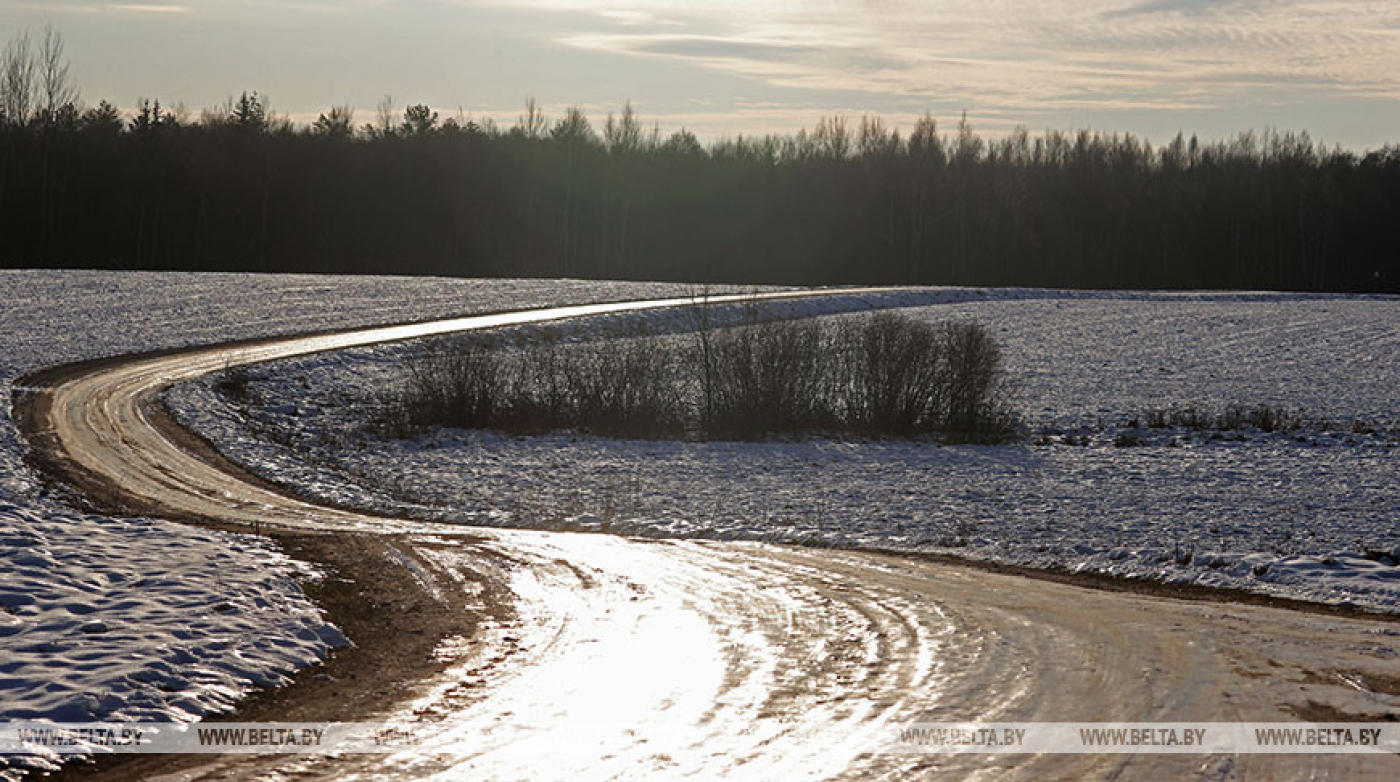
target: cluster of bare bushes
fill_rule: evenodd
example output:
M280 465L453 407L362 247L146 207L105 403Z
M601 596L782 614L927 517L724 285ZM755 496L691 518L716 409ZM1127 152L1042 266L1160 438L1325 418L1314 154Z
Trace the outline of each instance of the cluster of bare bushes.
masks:
M573 430L608 436L644 438L755 439L825 435L888 437L936 437L949 442L999 443L1016 437L1017 421L1006 405L1006 378L997 344L982 326L970 323L930 324L890 313L830 320L762 321L754 314L739 326L713 328L703 307L696 309L696 330L690 337L665 337L635 323L589 339L562 329L539 329L520 341L484 334L441 340L405 359L403 384L384 399L382 423L395 434L435 427L486 428L515 433Z
M1353 418L1350 423L1341 423L1323 418L1310 416L1302 411L1274 405L1260 404L1251 406L1235 404L1215 413L1202 406L1189 406L1150 410L1129 422L1130 427L1144 426L1150 429L1181 428L1198 431L1234 431L1253 429L1268 433L1305 431L1322 432L1330 431L1357 434L1378 434L1382 429L1362 418Z

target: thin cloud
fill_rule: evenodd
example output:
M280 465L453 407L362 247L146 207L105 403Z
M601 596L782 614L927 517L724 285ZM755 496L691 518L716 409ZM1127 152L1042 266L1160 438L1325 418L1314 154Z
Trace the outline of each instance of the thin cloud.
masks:
M181 14L191 12L191 7L182 4L162 3L114 3L68 2L60 0L48 0L43 3L31 3L25 2L15 3L10 6L16 10L42 12L48 14L94 14L109 12L147 14L151 13L162 14Z
M189 6L168 4L106 4L101 6L104 10L138 13L187 13L191 11Z
M840 0L817 8L801 3L752 4L742 11L661 2L609 4L614 14L623 6L641 7L652 20L685 19L690 29L704 29L707 35L669 36L633 18L624 34L593 33L559 38L570 45L636 56L666 57L762 81L777 87L822 91L845 90L887 95L940 97L983 105L1037 104L1132 109L1156 105L1166 110L1258 100L1273 102L1290 90L1298 101L1325 89L1384 95L1400 89L1400 59L1391 30L1398 14L1382 3L1353 0L1326 3L1309 0L1147 0L1137 3L1049 0L1030 6L951 0L910 3Z
M789 73L787 66L804 66L808 64L820 64L828 67L837 62L844 69L866 72L904 67L907 63L902 59L874 54L860 48L835 48L799 43L773 42L701 36L611 35L594 35L575 40L574 44L630 54L662 56L741 69L751 72L766 70Z
M1219 13L1232 13L1242 11L1252 11L1268 6L1278 5L1281 0L1148 0L1124 8L1107 11L1102 15L1108 18L1112 18L1164 14L1171 14L1195 16Z
M765 59L786 60L799 59L822 51L816 47L807 45L779 44L718 38L693 37L639 38L622 42L621 48L631 51L691 58L712 59L716 58L731 59Z

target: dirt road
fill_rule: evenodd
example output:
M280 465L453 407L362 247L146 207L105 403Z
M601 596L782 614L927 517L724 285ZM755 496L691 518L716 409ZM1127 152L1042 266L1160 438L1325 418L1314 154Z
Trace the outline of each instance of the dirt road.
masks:
M1400 763L1393 755L920 755L883 752L907 723L966 721L1368 721L1394 714L1400 687L1396 623L1100 590L903 557L740 543L639 541L610 536L470 528L385 518L310 503L288 496L227 463L170 424L153 400L168 385L238 364L437 333L683 303L674 301L564 308L262 342L108 361L39 378L47 387L28 402L25 429L56 471L104 507L256 528L297 540L308 557L339 546L373 548L377 574L360 574L352 556L332 564L348 583L376 576L413 593L413 611L353 589L329 608L362 647L392 658L398 632L410 633L402 654L431 656L430 665L404 665L376 679L350 652L334 685L294 685L320 699L318 719L381 719L413 726L426 743L392 756L161 757L98 769L98 776L167 775L176 778L334 777L637 778L660 775L768 779L882 776L1072 778L1160 778L1165 774L1231 778L1396 778ZM405 630L390 613L431 615L471 615L472 622L428 621ZM263 720L308 713L286 704L252 713ZM350 682L363 673L372 693Z

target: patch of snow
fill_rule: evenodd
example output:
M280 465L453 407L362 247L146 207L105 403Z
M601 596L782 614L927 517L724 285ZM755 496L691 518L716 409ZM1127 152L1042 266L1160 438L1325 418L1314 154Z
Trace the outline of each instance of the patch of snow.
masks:
M0 721L45 719L66 722L135 720L186 721L227 709L250 688L282 685L292 673L323 658L329 649L349 643L303 595L297 581L317 576L280 552L265 538L209 532L157 520L35 513L7 503L0 506ZM53 768L53 760L27 756L28 765Z

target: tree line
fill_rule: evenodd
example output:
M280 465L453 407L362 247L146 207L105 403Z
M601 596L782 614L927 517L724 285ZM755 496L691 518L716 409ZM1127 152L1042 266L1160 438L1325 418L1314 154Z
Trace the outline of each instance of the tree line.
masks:
M1400 144L1362 153L1317 145L1304 133L1263 132L1210 143L1182 135L1159 147L1127 134L1016 131L994 140L976 134L965 118L946 131L926 115L905 135L877 118L828 118L797 134L725 139L706 145L685 129L668 134L644 123L629 104L597 124L576 107L550 118L532 101L509 127L413 105L399 113L386 98L370 121L357 125L353 108L338 105L302 128L271 111L266 97L251 91L198 115L145 98L126 114L107 101L84 107L69 76L60 36L12 38L0 61L0 266L24 266L568 277L798 284L883 283L1138 288L1242 288L1400 292Z

